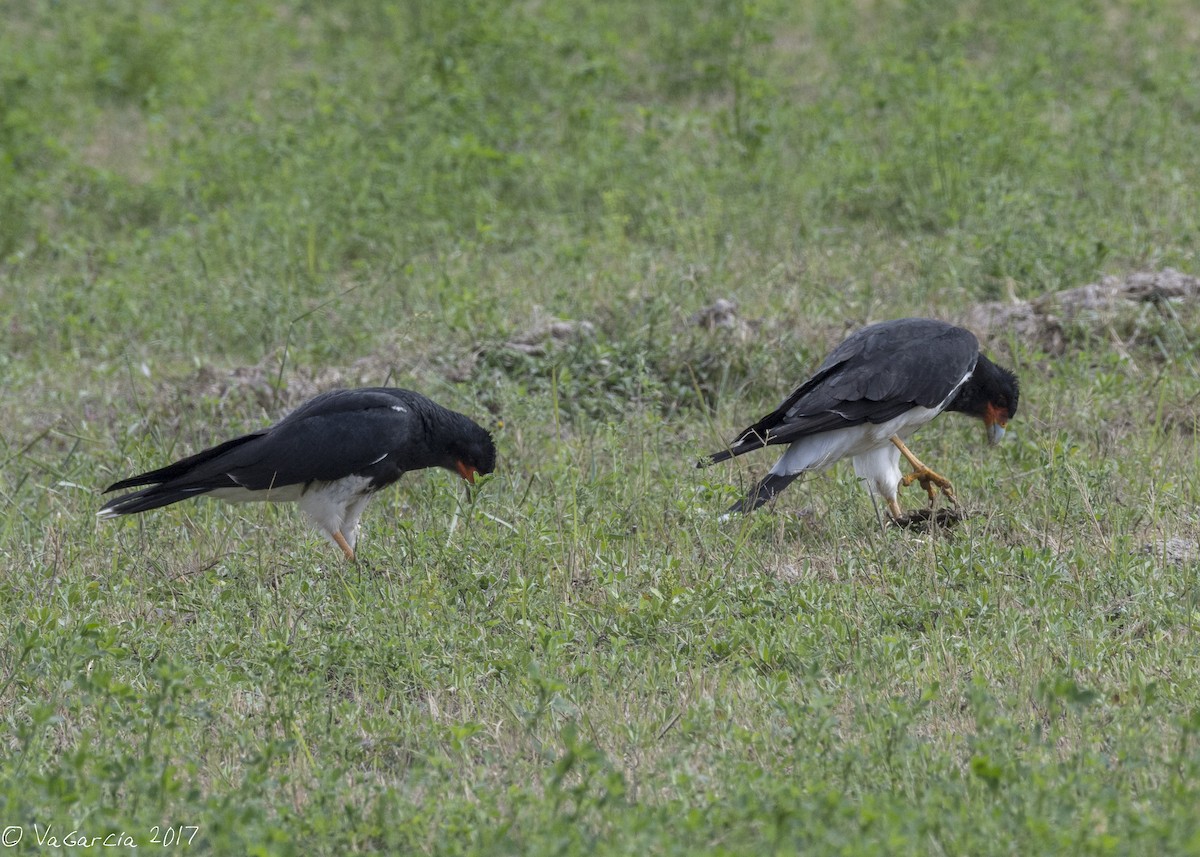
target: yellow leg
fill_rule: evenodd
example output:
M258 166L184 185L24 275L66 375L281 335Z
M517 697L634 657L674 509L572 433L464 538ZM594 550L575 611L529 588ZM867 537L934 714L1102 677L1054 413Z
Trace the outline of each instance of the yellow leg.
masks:
M902 479L902 485L907 488L914 482L919 482L930 498L930 506L932 507L936 499L938 488L942 491L954 506L959 506L951 482L922 463L907 447L899 437L894 435L890 439L914 469L912 473L905 475Z
M348 560L354 563L355 559L355 555L353 550L349 545L340 531L336 531L332 533L332 538L342 550Z
M887 498L886 502L888 507L889 513L894 521L899 521L902 517L902 510L896 498L892 497L893 498Z

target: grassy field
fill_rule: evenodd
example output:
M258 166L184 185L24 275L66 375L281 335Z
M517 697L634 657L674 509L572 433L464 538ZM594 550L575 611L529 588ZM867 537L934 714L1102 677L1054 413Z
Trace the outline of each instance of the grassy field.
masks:
M140 848L227 855L476 854L1200 855L1200 316L1194 301L1133 303L1065 321L1061 350L1012 330L991 331L986 350L1021 376L1022 403L1006 444L987 450L980 425L947 415L916 436L914 451L954 480L972 516L950 532L884 531L847 465L792 488L773 509L724 524L716 516L775 460L769 452L703 471L692 465L778 401L851 328L904 314L963 319L982 301L1021 301L1135 271L1200 272L1200 16L1193 3L705 0L701 2L99 2L0 1L0 827L15 853L125 853ZM372 503L353 567L288 508L189 503L116 524L95 521L105 484L270 421L320 389L361 384L410 386L495 428L501 462L471 502L447 472L414 474ZM735 323L710 329L695 318L718 299L737 301ZM578 322L547 338L550 319Z

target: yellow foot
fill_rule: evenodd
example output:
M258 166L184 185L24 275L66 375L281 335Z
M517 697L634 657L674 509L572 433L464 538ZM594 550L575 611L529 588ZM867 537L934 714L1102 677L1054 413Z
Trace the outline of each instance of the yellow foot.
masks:
M912 453L898 436L893 436L889 439L900 451L914 469L912 473L905 475L900 482L905 488L918 481L928 495L931 508L936 501L937 489L941 490L954 506L958 507L958 502L951 482L924 464Z
M354 563L355 559L355 555L353 550L349 545L343 535L339 530L332 533L332 538L342 550L348 560Z

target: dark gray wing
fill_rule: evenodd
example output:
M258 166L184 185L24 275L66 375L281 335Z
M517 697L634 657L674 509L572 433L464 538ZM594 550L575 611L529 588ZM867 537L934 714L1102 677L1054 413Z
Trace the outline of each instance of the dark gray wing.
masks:
M779 407L742 432L726 452L713 455L714 462L770 444L788 443L805 436L871 422L886 422L917 406L932 408L942 404L960 381L972 371L978 356L978 341L968 330L931 319L902 319L868 326L852 334L825 359L814 375L791 393Z
M307 402L272 427L225 442L157 470L115 483L106 491L155 484L197 492L237 486L254 490L320 481L330 481L361 472L390 455L407 460L394 462L401 471L429 465L424 413L432 403L417 393L379 388L340 390L322 394Z
M331 481L363 472L390 456L398 460L390 462L395 474L432 465L423 406L427 401L413 393L403 398L381 389L334 391L312 399L262 435L239 445L197 468L185 478L188 483L225 485L230 480L247 489L258 490L317 481Z

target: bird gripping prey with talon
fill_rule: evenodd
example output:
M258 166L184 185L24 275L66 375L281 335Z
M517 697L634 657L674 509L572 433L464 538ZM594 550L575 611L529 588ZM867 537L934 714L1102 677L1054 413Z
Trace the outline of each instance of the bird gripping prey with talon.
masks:
M696 466L710 465L769 445L788 444L787 449L763 479L725 514L748 513L771 500L803 473L820 471L847 457L873 496L883 497L893 522L905 523L898 497L898 487L919 483L929 496L931 509L940 490L957 508L958 500L950 481L918 460L905 443L910 435L943 411L957 411L983 420L990 444L998 444L1017 409L1020 388L1015 375L981 355L976 337L964 328L931 319L909 318L873 324L853 333L827 356L815 373L792 392L779 407L741 432L728 448L699 461ZM914 470L903 476L898 465L902 454Z
M140 490L108 500L97 514L102 519L147 511L195 497L208 496L232 502L255 501L296 502L322 533L341 549L348 560L354 561L359 518L374 493L399 479L405 472L440 466L473 483L476 475L494 471L496 454L491 435L468 417L445 408L417 393L403 389L377 387L328 391L313 398L270 427L225 442L161 468L109 485L107 492L143 486Z

